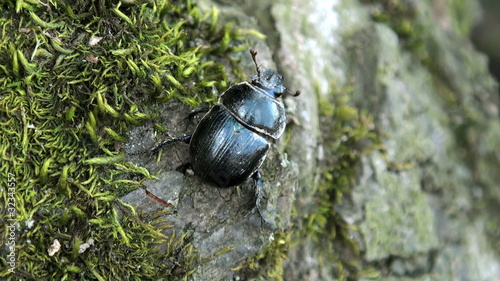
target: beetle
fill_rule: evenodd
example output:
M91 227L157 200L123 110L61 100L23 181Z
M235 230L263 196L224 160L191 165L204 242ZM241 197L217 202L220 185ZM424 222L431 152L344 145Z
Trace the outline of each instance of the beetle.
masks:
M166 141L151 151L155 153L167 146L181 141L189 144L190 163L194 172L198 176L223 188L239 185L251 177L253 178L256 194L254 203L260 215L259 205L262 195L262 181L259 169L265 159L270 146L270 142L277 140L284 132L286 124L286 115L284 106L279 97L285 93L289 93L283 85L283 76L272 69L261 71L256 60L257 51L250 49L250 53L256 68L257 74L252 77L250 82L245 81L232 86L220 95L217 105L213 106L203 117L192 135L188 135ZM297 91L292 96L298 96L301 91Z

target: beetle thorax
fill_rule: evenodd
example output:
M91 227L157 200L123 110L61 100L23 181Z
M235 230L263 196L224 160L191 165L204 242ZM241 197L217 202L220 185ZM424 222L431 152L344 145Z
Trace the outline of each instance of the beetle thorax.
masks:
M219 99L219 104L221 104L238 120L244 125L255 131L275 139L279 138L285 129L286 123L286 116L284 106L280 99L277 99L275 95L271 94L265 89L257 85L246 82L242 82L234 85L221 95Z

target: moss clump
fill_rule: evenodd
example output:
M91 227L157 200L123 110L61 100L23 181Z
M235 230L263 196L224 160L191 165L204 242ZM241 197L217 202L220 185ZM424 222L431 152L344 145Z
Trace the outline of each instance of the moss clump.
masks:
M326 168L322 174L318 190L315 195L318 206L316 211L304 218L304 227L296 235L295 240L299 241L305 238L311 238L319 247L319 263L326 263L336 272L332 273L340 280L354 280L361 275L366 276L371 276L378 274L369 268L363 268L361 263L362 259L357 241L353 240L352 232L356 231L355 227L346 223L336 211L335 205L342 204L343 197L348 195L357 175L359 162L362 156L377 149L383 149L380 145L380 137L375 128L372 117L365 112L361 112L349 104L349 96L353 89L348 87L339 91L334 91L327 100L320 100L320 106L323 141L325 150L324 164Z
M424 27L417 21L417 13L415 5L408 1L394 0L370 0L365 2L376 4L371 11L372 19L378 22L387 24L398 36L405 47L416 52L422 52L425 47L422 36L422 32L424 31Z
M221 28L217 25L217 11L203 15L191 1L68 1L50 0L45 2L35 1L4 1L0 6L0 112L1 206L12 203L12 208L1 208L0 221L12 220L12 232L5 223L1 227L0 276L14 279L102 279L182 279L191 273L198 262L196 252L189 242L189 237L165 237L158 230L168 226L144 224L131 209L115 198L141 185L140 180L151 177L147 170L125 161L120 148L129 128L153 117L142 107L149 103L164 102L174 97L190 105L214 101L213 89L221 90L227 87L227 76L223 66L207 60L208 56L238 51L246 47L239 41L244 36L227 25ZM48 250L56 239L61 243L60 249L49 255ZM128 210L120 219L112 207L118 205ZM153 247L160 243L167 245L167 251L161 254ZM6 257L12 251L15 255L15 266L10 266ZM11 235L16 245L10 244L6 234Z
M283 263L287 259L289 248L302 242L306 239L310 239L316 244L319 251L318 261L335 271L332 275L337 277L337 280L356 280L361 276L369 278L378 276L379 272L372 267L365 267L362 263L362 258L358 244L352 236L352 232L356 231L355 226L347 224L336 211L334 207L342 202L344 196L348 196L357 176L359 162L362 156L375 150L383 150L380 140L380 135L375 129L372 117L367 112L361 112L349 104L349 97L353 89L347 88L333 91L328 99L324 99L319 102L321 118L323 141L325 145L324 169L318 190L314 196L317 207L313 213L298 219L304 220L302 229L291 229L287 231L276 233L274 239L270 245L264 252L250 260L244 266L234 269L242 271L244 276L252 276L260 280L283 280Z
M249 277L254 275L256 280L283 280L283 263L288 257L288 252L291 242L292 230L282 232L278 232L274 234L272 242L270 244L263 252L256 256L240 267L233 269L236 270L241 270L243 276Z

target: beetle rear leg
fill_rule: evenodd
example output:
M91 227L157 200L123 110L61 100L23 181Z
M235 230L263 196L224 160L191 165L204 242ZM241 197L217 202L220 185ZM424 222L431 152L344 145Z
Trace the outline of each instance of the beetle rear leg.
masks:
M255 192L254 196L255 200L254 202L255 204L254 208L256 208L260 215L260 203L262 199L263 195L263 186L261 174L259 171L257 171L252 175L253 183L254 181Z
M254 185L254 196L250 204L251 205L251 209L250 213L252 213L256 210L261 220L269 224L270 224L265 218L262 213L260 207L261 202L263 197L263 186L261 174L258 170L252 176L253 181Z

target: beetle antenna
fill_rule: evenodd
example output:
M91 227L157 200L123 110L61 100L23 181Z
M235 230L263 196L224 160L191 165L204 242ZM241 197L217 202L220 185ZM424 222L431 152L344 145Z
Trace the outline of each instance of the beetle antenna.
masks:
M253 49L250 48L250 53L252 57L254 63L256 67L257 74L260 76L260 69L256 61L256 59L257 51Z

